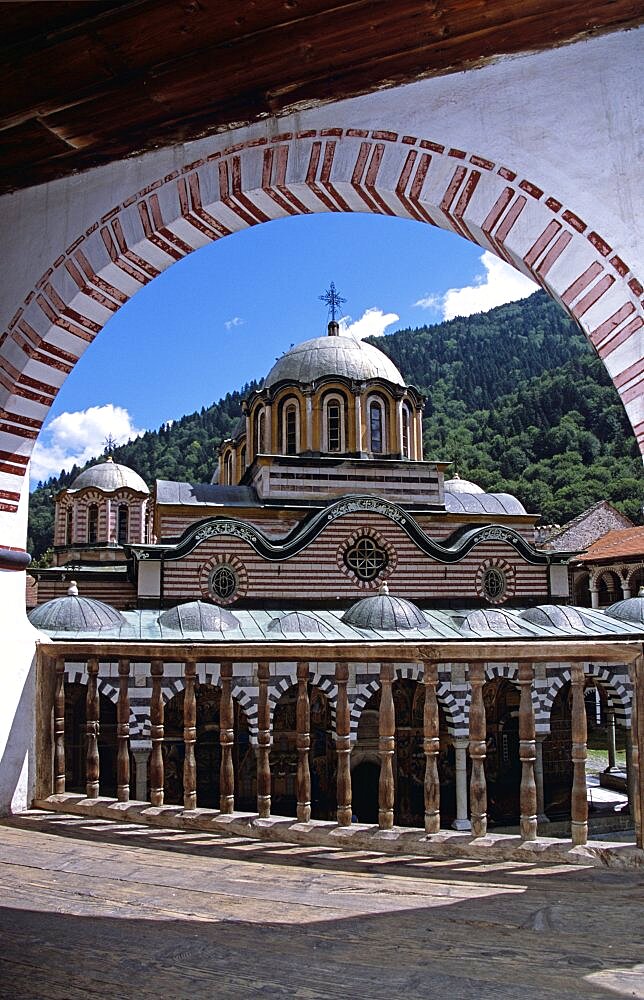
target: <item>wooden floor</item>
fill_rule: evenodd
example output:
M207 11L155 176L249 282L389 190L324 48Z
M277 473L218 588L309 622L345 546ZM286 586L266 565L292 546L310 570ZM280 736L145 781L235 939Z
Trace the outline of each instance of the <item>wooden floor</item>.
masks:
M644 998L644 880L641 874L562 865L438 861L267 844L206 833L180 833L56 814L32 813L0 823L0 996L4 998L138 998L261 998L265 1000L444 998L451 1000Z

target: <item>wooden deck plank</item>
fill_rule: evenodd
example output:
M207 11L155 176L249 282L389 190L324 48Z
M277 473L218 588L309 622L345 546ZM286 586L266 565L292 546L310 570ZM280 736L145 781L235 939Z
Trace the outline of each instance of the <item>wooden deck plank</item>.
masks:
M381 856L363 851L348 856L323 849L302 852L285 845L264 845L213 834L188 835L68 817L32 814L0 823L0 997L139 997L285 997L307 1000L349 996L358 1000L403 996L467 1000L518 999L530 995L545 1000L587 1000L614 995L616 983L629 996L644 997L644 932L641 928L644 883L641 874L542 864L486 864Z

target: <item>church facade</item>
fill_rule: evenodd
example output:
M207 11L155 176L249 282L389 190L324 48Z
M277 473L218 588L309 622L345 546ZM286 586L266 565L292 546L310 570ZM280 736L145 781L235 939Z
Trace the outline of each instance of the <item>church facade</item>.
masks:
M395 593L427 606L507 606L568 600L567 552L543 552L533 545L536 515L527 513L516 497L488 493L460 478L445 479L447 463L423 459L422 432L423 399L382 352L367 343L339 335L338 323L330 322L327 335L298 344L276 362L260 390L249 394L233 436L220 446L217 470L210 485L157 481L150 497L145 483L132 471L109 460L87 469L56 498L55 569L39 571L39 601L64 594L73 575L85 596L96 596L120 608L167 607L195 598L224 606L267 607L288 603L300 606L343 606L387 583Z

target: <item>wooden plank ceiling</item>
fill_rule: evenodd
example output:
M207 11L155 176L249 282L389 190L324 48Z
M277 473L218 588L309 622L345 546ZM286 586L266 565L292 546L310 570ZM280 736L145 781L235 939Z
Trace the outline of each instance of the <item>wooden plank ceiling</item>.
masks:
M638 23L643 9L638 0L378 0L97 0L93 2L1 3L0 124L3 154L0 166L0 193L26 187L146 150L201 136L300 107L367 92L385 86L473 66L499 55L554 46L578 37Z

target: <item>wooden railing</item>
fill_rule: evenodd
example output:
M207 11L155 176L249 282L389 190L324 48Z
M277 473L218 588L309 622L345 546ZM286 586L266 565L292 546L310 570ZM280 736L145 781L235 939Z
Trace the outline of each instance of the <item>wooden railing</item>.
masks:
M118 802L128 802L130 795L130 693L131 663L126 644L91 648L86 658L72 643L62 648L52 643L40 649L38 666L38 766L36 799L65 793L65 661L87 664L86 723L86 797L95 800L100 791L98 659L118 663L116 786ZM144 661L150 664L151 688L150 713L150 804L157 807L164 804L164 662L183 662L183 740L184 744L183 783L184 808L191 811L197 807L196 722L197 663L213 659L213 650L171 647ZM520 785L520 836L525 842L537 839L537 801L535 715L533 698L534 660L520 659L531 651L507 644L497 647L498 658L518 660ZM487 835L486 718L483 696L486 660L474 659L466 665L471 694L469 717L470 817L473 838ZM422 680L425 691L423 725L425 833L436 834L440 828L438 669L439 660L422 658ZM572 757L571 836L573 845L585 845L588 835L588 811L586 781L586 723L583 662L571 661L572 715ZM393 695L394 662L381 661L378 674L381 692L378 722L379 783L378 792L378 827L383 830L393 829L395 785L393 764L396 742L396 726ZM337 825L345 827L352 823L350 716L348 695L349 659L355 663L362 659L355 648L346 660L335 660L332 676L337 687L335 746L337 757ZM231 816L235 809L233 680L235 675L235 661L217 658L220 668L220 813ZM296 668L297 821L305 823L311 819L310 730L309 661L301 658ZM271 673L268 660L257 662L257 749L256 753L257 817L265 819L271 816L271 745L269 686ZM643 742L637 719L642 718L643 658L629 643L631 678L634 686L632 771L633 775L633 812L638 846L642 847L642 802L644 792L639 763ZM311 649L318 664L324 646ZM246 665L252 657L246 649Z

